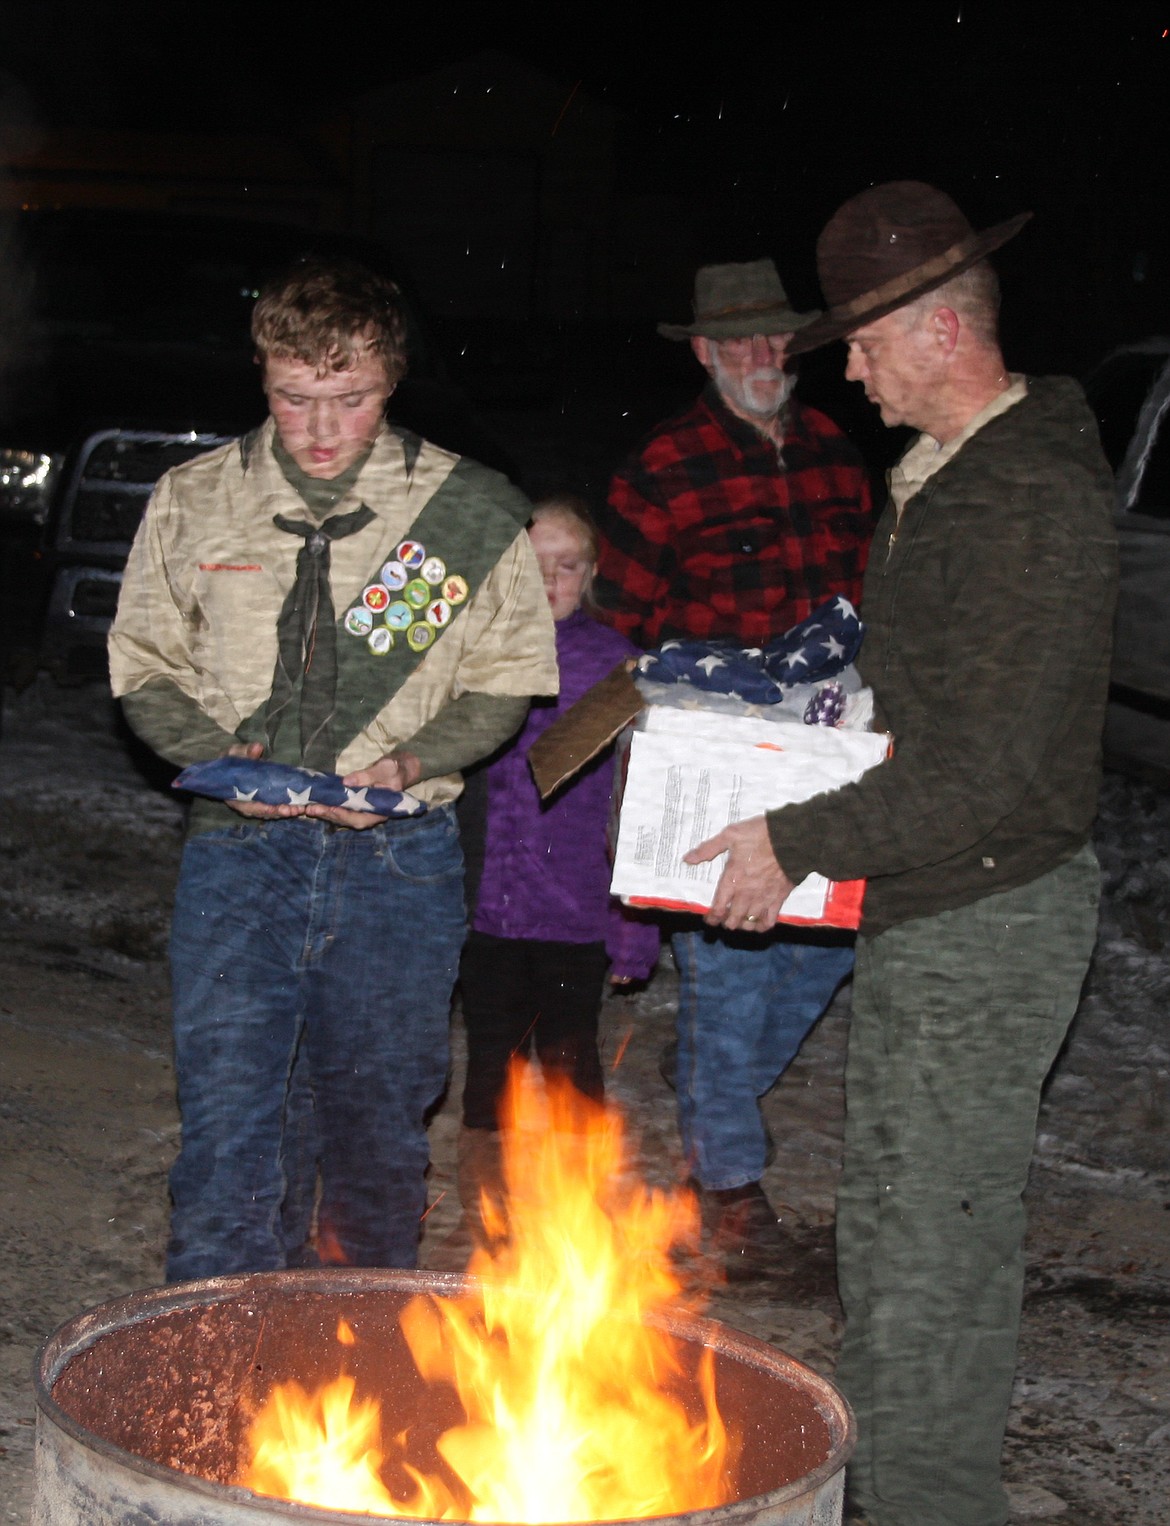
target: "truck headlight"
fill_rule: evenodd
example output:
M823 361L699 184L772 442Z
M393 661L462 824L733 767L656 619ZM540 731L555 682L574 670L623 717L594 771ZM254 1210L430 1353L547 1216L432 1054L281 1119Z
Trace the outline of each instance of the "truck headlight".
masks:
M40 524L47 518L50 499L61 458L46 453L0 447L0 516L18 516Z

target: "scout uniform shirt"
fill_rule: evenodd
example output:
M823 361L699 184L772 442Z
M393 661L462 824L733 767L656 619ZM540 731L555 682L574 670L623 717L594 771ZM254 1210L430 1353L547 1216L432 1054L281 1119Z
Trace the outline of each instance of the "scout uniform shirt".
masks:
M370 508L373 517L357 533L332 541L330 581L336 623L337 703L333 718L339 774L364 768L409 739L450 700L465 692L514 697L557 692L554 629L539 569L524 530L528 503L501 475L383 426L353 485L331 512ZM169 693L186 716L158 750L179 764L214 757L238 740L263 740L263 720L278 654L277 619L295 579L302 538L277 528L273 516L304 520L307 507L273 457L275 426L271 418L258 432L169 471L160 479L130 554L109 645L113 694L131 695L148 685ZM462 786L457 773L418 782L410 792L430 806L455 799ZM287 751L284 727L278 761L301 762Z

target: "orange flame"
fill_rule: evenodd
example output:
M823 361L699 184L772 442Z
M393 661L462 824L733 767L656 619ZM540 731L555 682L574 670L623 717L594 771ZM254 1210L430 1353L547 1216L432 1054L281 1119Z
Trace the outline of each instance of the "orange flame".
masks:
M380 1411L376 1400L354 1400L354 1379L342 1374L311 1396L294 1380L276 1387L252 1430L253 1458L244 1483L257 1492L318 1505L336 1501L340 1508L385 1515L389 1497L378 1475L383 1456L379 1449Z
M401 1325L417 1369L428 1382L454 1386L467 1418L437 1439L437 1453L459 1484L455 1489L440 1475L423 1478L398 1459L417 1487L412 1499L394 1500L380 1477L384 1456L376 1400L354 1400L352 1379L342 1376L311 1397L293 1382L275 1389L252 1428L253 1463L241 1481L257 1491L307 1503L386 1516L542 1523L631 1519L714 1507L730 1499L737 1447L727 1436L715 1402L712 1353L703 1347L695 1374L688 1372L684 1344L655 1326L654 1315L679 1300L681 1290L670 1259L671 1246L695 1235L694 1199L651 1191L630 1176L620 1114L583 1100L567 1083L547 1082L543 1093L526 1064L513 1067L504 1140L504 1200L482 1204L493 1247L475 1252L468 1267L477 1287L459 1298L418 1297L404 1308Z

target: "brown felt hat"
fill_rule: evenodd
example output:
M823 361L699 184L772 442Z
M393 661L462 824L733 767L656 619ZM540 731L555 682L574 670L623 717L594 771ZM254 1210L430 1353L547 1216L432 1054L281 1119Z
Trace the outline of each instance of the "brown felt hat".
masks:
M1017 234L1032 214L1028 211L977 234L947 193L919 181L895 181L867 189L844 203L822 231L817 246L818 275L830 310L791 342L789 354L806 352L841 337L913 301L977 263Z
M696 273L693 305L694 321L688 325L659 323L656 330L664 337L678 341L698 336L714 340L794 332L822 317L819 312L798 313L790 305L773 260L767 258L750 262L702 266Z

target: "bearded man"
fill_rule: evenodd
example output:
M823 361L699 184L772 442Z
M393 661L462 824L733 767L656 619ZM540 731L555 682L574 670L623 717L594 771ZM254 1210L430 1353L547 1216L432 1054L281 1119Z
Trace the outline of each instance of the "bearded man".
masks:
M261 293L251 325L271 417L258 430L162 475L134 543L110 640L111 681L132 727L161 756L182 765L233 755L340 775L347 805L317 804L290 787L285 804L263 804L247 789L226 803L201 799L193 805L172 923L171 961L182 1144L171 1175L173 1209L166 1271L170 1280L283 1268L303 1247L286 1242L287 1197L304 1191L295 1136L304 1111L298 1083L310 1086L320 1152L319 1254L354 1265L414 1266L425 1199L426 1114L447 1081L449 1002L464 938L463 860L453 811L464 767L497 749L523 722L531 695L557 691L555 638L542 578L524 528L531 505L501 476L386 424L384 406L406 367L405 327L395 287L354 263L304 261ZM420 810L400 818L361 809L367 790L409 791Z
M1010 1514L999 1466L1014 1373L1024 1271L1024 1203L1042 1084L1070 1026L1094 944L1100 876L1089 839L1096 809L1117 573L1112 484L1093 417L1075 381L1010 373L998 342L998 283L986 257L1021 229L1026 213L978 234L946 193L913 180L871 187L843 204L818 241L818 271L831 311L797 338L800 348L847 339L847 377L861 384L887 424L921 431L894 470L865 583L867 635L858 666L874 691L879 723L894 735L893 758L852 785L732 826L686 856L693 863L728 854L709 917L725 930L767 926L805 873L868 880L855 975L846 1082L845 1154L837 1211L838 1279L847 1322L837 1378L856 1412L859 1442L848 1474L853 1516L880 1526L1003 1526Z
M795 399L789 342L819 315L793 310L771 259L702 267L696 274L693 323L659 325L660 335L689 343L710 381L690 410L660 425L611 482L595 591L606 618L638 645L650 649L673 637L728 637L748 648L762 646L838 594L858 603L871 531L871 502L866 474L856 453L830 419ZM697 918L680 920L671 939L680 982L676 1076L680 1133L690 1172L700 1188L712 1251L733 1278L774 1266L781 1243L776 1214L761 1185L769 1143L757 1100L773 1086L853 965L849 935L774 927L766 938L705 928Z

